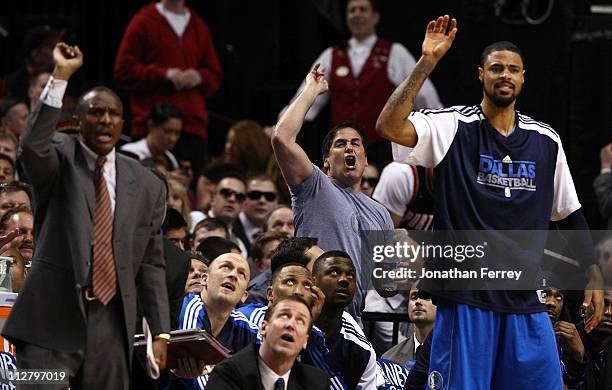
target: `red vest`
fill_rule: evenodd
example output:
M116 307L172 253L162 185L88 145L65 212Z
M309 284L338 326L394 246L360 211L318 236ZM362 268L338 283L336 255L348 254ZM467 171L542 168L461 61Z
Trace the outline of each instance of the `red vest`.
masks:
M334 124L349 120L358 122L365 127L367 142L372 145L383 140L375 132L376 121L387 100L396 87L389 79L387 72L389 57L392 43L386 40L378 39L364 65L359 77L355 78L352 71L347 49L337 46L332 49L331 78L331 104L332 120Z

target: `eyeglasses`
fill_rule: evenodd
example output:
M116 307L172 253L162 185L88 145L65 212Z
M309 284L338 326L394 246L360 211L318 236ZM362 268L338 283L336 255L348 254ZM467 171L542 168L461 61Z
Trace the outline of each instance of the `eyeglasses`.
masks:
M247 193L247 197L251 200L257 200L261 199L262 196L266 198L264 199L269 202L276 200L277 196L277 194L273 192L252 191L251 191Z
M379 179L377 178L372 177L366 178L367 177L362 177L361 182L362 185L366 183L368 183L370 187L374 188L377 184Z
M237 201L241 203L242 202L246 199L246 195L244 193L238 192L228 188L220 188L219 193L223 198L228 199L232 196L234 196L236 200Z

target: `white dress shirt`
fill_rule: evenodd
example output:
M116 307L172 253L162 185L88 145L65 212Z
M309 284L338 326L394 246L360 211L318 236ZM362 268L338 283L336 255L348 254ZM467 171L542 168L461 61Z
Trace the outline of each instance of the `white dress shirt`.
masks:
M285 385L284 389L286 390L291 370L287 371L284 375L279 375L266 365L264 361L258 356L258 363L261 376L261 379L264 390L274 390L274 385L278 378L283 378Z
M50 77L41 95L40 99L43 104L59 109L62 109L62 101L67 85L67 81L56 79ZM114 214L116 199L116 159L114 147L106 157L107 159L103 168L104 178L105 178L110 199L112 213ZM84 148L86 161L90 170L95 172L95 167L98 155L86 146L81 136L79 136L79 141Z

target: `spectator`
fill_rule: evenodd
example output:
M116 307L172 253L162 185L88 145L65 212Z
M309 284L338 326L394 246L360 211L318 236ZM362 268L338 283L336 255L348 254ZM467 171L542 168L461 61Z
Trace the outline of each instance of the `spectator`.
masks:
M31 202L32 190L31 186L25 183L17 181L11 183L0 185L0 219L8 210L23 206L31 210Z
M147 133L146 137L140 140L126 144L121 147L121 151L127 151L137 155L140 160L147 158L153 158L163 163L167 171L172 171L179 168L179 164L176 158L172 153L171 150L175 145L181 134L183 127L183 116L181 112L175 105L168 103L159 103L153 107L148 117L147 124Z
M0 98L0 124L6 129L12 132L18 140L26 124L26 120L29 114L29 109L25 101L15 97Z
M599 253L598 260L598 264L602 271L604 278L606 284L612 285L612 235L609 234L601 240L597 245L597 249ZM0 208L2 207L0 202ZM1 203L1 197L0 200Z
M239 217L234 226L234 232L245 244L250 252L250 245L258 234L262 231L266 215L277 205L278 192L273 181L266 176L261 175L252 177L247 180L246 198L243 204Z
M30 78L43 72L50 72L53 68L54 62L52 53L55 46L62 38L66 30L57 30L48 25L41 25L32 28L26 32L23 43L23 48L24 64L16 70L5 77L6 83L11 95L16 97L24 101L29 101L28 93Z
M200 173L196 182L196 195L195 208L192 214L192 220L197 221L202 220L210 210L210 205L215 192L215 188L218 182L227 175L232 173L238 176L236 166L219 163L212 163L205 167Z
M32 260L34 253L34 218L30 208L23 206L18 206L6 212L0 219L0 235L5 235L14 230L18 230L19 234L13 241L12 246L16 248L25 261L26 268L28 267Z
M599 206L600 212L603 217L607 219L607 228L612 230L612 142L602 148L600 152L600 158L601 168L600 173L594 180L593 185Z
M262 340L261 346L252 345L218 365L212 372L209 384L211 388L215 388L250 390L258 390L327 389L330 385L328 376L320 370L300 363L295 359L306 346L313 320L311 310L307 303L299 297L292 296L278 301L270 307L265 316L260 329Z
M198 222L194 229L193 236L191 240L191 247L194 251L204 239L210 237L218 237L226 239L229 239L229 232L226 225L219 219L211 217Z
M295 228L301 235L318 237L320 246L324 249L341 249L346 251L352 259L361 259L361 241L359 231L393 230L393 224L386 209L381 205L359 191L364 169L368 165L362 129L357 124L347 123L338 124L328 132L323 141L322 150L324 171L313 165L304 151L296 142L296 138L302 126L305 115L317 96L326 92L329 87L318 65L307 76L306 85L298 97L292 102L279 121L272 138L274 152L280 168L292 194L292 204L295 215ZM359 277L357 281L357 289L353 303L346 308L359 321L365 296L365 289ZM357 274L361 274L361 261L355 261Z
M164 237L169 240L182 251L185 250L184 244L187 234L187 224L182 215L176 209L172 208L168 208L166 211L166 215L164 221L162 225L162 230Z
M432 302L431 297L426 297L421 294L416 286L413 286L409 292L408 301L408 316L410 320L414 325L413 332L408 338L385 352L382 356L383 358L403 364L414 363L417 352L433 328L436 315L436 307Z
M325 79L330 86L330 94L319 95L305 117L306 122L314 120L320 111L327 103L331 101L331 115L333 124L354 120L365 128L365 140L368 144L367 153L370 158L370 163L381 167L391 161L391 145L378 136L375 131L376 120L387 99L415 66L414 57L401 44L379 38L376 34L376 27L380 19L378 0L349 0L346 4L346 22L352 38L336 46L327 48L314 62L326 70ZM437 93L431 81L427 80L422 91L416 98L416 109L433 108L440 108L441 104ZM295 97L305 86L303 82Z
M251 250L254 266L258 274L265 272L270 269L271 263L271 256L281 242L287 239L287 236L283 233L271 231L273 232L266 232L259 235L254 242Z
M605 309L603 318L599 324L591 333L584 335L587 359L587 390L591 390L608 389L612 387L612 370L609 369L612 363L612 286L606 286L604 302Z
M360 191L371 198L379 179L379 172L375 165L369 165L365 167L363 175L361 181Z
M208 266L202 253L195 251L190 251L189 254L191 263L188 276L185 287L185 294L194 293L200 293L203 287L202 281L204 277L208 272Z
M319 256L313 266L313 276L315 280L315 285L323 292L325 299L321 313L315 321L316 326L324 333L327 347L329 351L325 357L325 361L332 371L341 373L335 378L351 389L374 389L376 385L377 370L376 365L376 354L372 346L366 338L361 328L350 314L343 310L352 302L356 287L356 280L357 276L353 262L347 253L342 251L328 251ZM302 361L314 364L316 363L306 358Z
M206 99L216 92L220 86L222 72L208 27L192 8L186 6L184 0L162 0L156 3L144 6L133 18L127 26L117 54L114 69L115 80L129 90L131 95L131 111L133 116L131 134L133 138L143 137L146 132L145 127L151 109L160 102L167 102L176 105L184 115L184 130L174 150L179 160L189 160L195 172L200 172L206 159L207 151L206 141L209 122Z
M228 174L217 183L214 195L211 202L211 208L207 216L217 218L224 222L230 233L230 239L235 242L239 246L244 257L247 257L248 252L245 245L239 237L237 237L234 231L234 225L237 220L243 204L246 198L245 191L245 183L241 177L232 174Z
M585 348L576 324L572 323L565 302L565 292L555 287L545 287L547 313L553 325L557 339L558 348L564 385L569 389L575 389L579 388L585 379L585 369L586 363Z
M7 130L0 126L0 153L7 155L11 158L13 162L16 162L17 154L17 146L18 142L16 137L12 132Z
M29 79L28 90L29 107L31 111L38 101L41 94L51 75L48 71L41 71L43 72L33 74Z
M174 178L170 177L167 181L169 189L168 206L180 212L187 225L188 232L191 228L191 224L190 203L186 187L178 180Z
M235 123L230 128L226 136L223 158L223 163L235 165L241 174L248 176L260 175L265 173L272 155L272 151L269 138L260 124L251 120L244 120Z
M0 184L7 184L12 183L15 179L15 163L13 159L9 156L0 152Z
M279 205L268 212L264 220L264 231L275 231L280 232L285 234L289 237L293 237L295 232L294 223L293 224L294 218L293 210L289 206L285 205Z

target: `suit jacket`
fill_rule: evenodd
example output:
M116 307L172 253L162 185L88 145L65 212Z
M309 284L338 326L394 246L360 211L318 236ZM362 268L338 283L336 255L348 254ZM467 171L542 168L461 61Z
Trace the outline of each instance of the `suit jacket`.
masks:
M210 375L206 388L213 390L263 390L258 362L259 356L259 345L252 344L233 355L216 366ZM308 390L329 389L329 377L322 371L314 367L295 361L291 371L287 385L287 390Z
M28 180L33 186L34 202L36 249L31 269L3 330L3 336L12 341L20 341L63 352L74 352L85 347L86 341L86 318L82 290L89 282L94 234L93 222L95 203L94 173L88 167L83 148L76 137L53 133L60 116L60 110L39 102L33 110L20 140L19 155ZM116 159L116 205L114 213L113 249L116 267L118 297L121 298L126 335L117 335L118 340L126 340L130 357L136 323L136 306L137 296L141 301L153 334L169 331L169 315L161 230L166 196L164 184L137 161L117 154Z
M189 256L185 251L181 251L173 242L165 238L163 240L164 254L166 266L166 281L168 292L170 315L170 319L171 329L178 329L179 325L179 319L183 301L185 294L185 287L191 264L191 260Z

